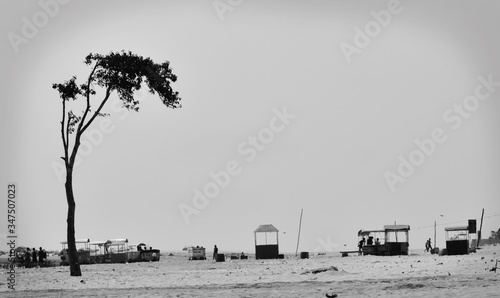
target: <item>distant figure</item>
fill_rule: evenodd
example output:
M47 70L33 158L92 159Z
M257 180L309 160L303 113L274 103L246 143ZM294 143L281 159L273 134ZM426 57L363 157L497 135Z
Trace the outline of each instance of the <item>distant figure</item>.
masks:
M365 243L365 239L363 236L362 240L359 241L358 245L359 251L359 255L363 254L362 253L362 249Z
M432 249L431 243L431 239L429 238L426 242L425 247L425 251L428 252Z
M27 248L27 249L24 256L25 262L25 267L28 268L30 267L31 261L31 252L29 248Z
M367 245L373 245L373 236L369 236L368 240L367 241Z
M379 238L376 238L375 245L380 245L380 243Z
M46 258L46 253L42 248L42 247L39 248L38 257L39 263L40 265L43 264L43 263Z
M104 248L106 256L108 253L109 255L109 250L108 250L111 244L111 243L109 240L104 243Z
M216 260L217 260L218 249L216 245L214 245L213 259Z
M37 252L35 248L33 248L32 255L32 260L34 265L36 266L38 261L37 260Z
M242 252L240 256L240 257L242 260L245 256L244 252Z

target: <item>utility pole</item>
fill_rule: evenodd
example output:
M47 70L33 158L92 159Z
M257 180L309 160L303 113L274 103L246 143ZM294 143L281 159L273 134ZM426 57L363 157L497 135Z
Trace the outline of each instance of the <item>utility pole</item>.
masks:
M481 234L483 221L484 213L484 207L482 210L481 222L480 223L480 228L478 232L478 237L476 247L477 249L479 246L479 245L481 238Z
M298 237L296 251L296 256L297 256L299 245L300 238L301 224L303 212L303 209L301 209L301 213L300 217L299 226Z
M435 220L434 229L434 248L437 247L436 242L436 222Z

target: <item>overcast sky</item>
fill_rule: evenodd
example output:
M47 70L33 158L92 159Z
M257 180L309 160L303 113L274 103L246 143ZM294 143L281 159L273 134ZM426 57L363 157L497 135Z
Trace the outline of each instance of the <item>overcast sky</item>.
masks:
M410 248L424 248L425 239L432 237L434 220L438 225L438 246L444 246L444 227L466 225L468 219L479 219L485 207L484 235L500 228L500 142L499 138L500 84L500 38L498 34L500 3L493 1L273 1L213 0L183 1L0 1L1 9L0 185L4 188L0 206L1 234L7 234L7 184L18 183L17 223L18 245L60 249L59 242L66 239L66 204L60 132L61 102L51 83L60 83L76 75L81 83L91 71L82 61L87 54L127 50L160 62L168 60L179 80L171 86L181 94L182 109L171 110L162 105L158 97L143 91L137 93L141 109L138 114L121 109L116 94L106 108L112 116L95 121L86 137L74 178L76 206L76 237L97 240L127 237L131 243L145 242L154 247L178 251L186 245L218 246L221 253L228 250L253 252L253 232L260 224L272 224L279 229L280 251L295 252L300 212L304 210L299 251L337 250L345 246L356 247L358 229L380 228L394 222L411 225Z

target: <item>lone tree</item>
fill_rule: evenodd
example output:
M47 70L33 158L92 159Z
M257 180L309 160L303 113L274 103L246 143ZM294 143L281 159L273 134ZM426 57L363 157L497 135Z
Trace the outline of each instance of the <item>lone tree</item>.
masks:
M57 90L62 101L62 110L61 133L64 154L62 158L65 164L66 174L65 190L68 205L67 224L67 234L68 252L71 276L81 276L80 263L79 265L75 239L75 199L73 189L73 172L76 158L80 145L82 135L97 117L110 115L101 112L112 93L116 91L125 109L139 111L139 101L134 99L134 92L141 89L143 82L145 83L152 94L157 93L165 106L169 108L181 108L178 92L173 91L170 84L178 78L173 74L168 61L159 64L155 63L149 58L145 58L132 53L124 51L120 52L112 52L108 55L90 54L85 58L84 63L91 66L91 72L84 84L78 85L75 76L61 84L53 84L52 88ZM69 101L76 101L81 98L82 113L75 113L67 105ZM103 98L99 100L91 100L97 95L96 88L103 92Z

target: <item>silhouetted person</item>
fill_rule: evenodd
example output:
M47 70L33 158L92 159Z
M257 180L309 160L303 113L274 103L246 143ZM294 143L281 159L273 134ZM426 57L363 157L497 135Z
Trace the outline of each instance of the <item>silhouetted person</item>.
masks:
M359 251L359 255L363 254L362 253L362 249L365 243L365 239L363 236L362 240L359 241L358 245Z
M37 264L37 255L38 255L36 250L37 249L33 248L32 255L32 260L35 267Z
M367 241L367 245L373 245L373 238L374 237L370 236Z
M46 258L46 253L42 248L41 246L39 249L38 256L39 264L42 265Z
M218 249L216 245L214 245L213 259L216 260L217 260Z
M29 268L31 263L31 252L29 248L27 248L27 249L24 256L25 266L27 268Z
M426 241L425 248L426 246L425 251L428 252L432 249L431 243L431 239L430 238Z

